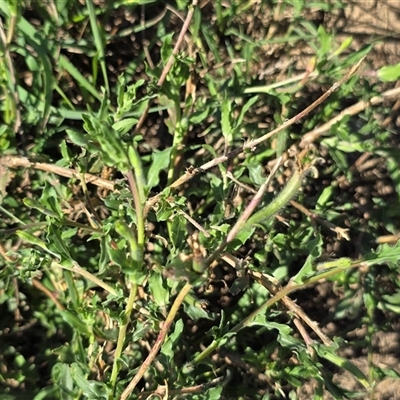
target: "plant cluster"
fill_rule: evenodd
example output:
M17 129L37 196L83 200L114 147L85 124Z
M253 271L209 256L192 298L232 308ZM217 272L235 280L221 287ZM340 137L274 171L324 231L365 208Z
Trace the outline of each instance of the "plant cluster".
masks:
M396 368L382 368L373 362L373 334L390 329L399 314L397 263L400 247L379 236L397 232L399 183L398 156L390 123L383 125L378 115L386 115L399 91L390 84L400 77L399 65L385 67L364 75L373 44L351 52L351 38L338 45L333 35L307 15L315 11L328 13L342 6L340 2L326 3L250 1L217 2L177 1L174 6L155 1L0 2L0 82L3 122L0 131L0 266L0 334L1 398L64 399L132 399L136 398L249 399L300 398L305 384L313 384L313 399L374 396L376 384L386 377L399 378ZM369 361L367 374L340 352L347 345L345 333L330 334L320 326L332 320L343 326L367 327L364 346ZM380 168L379 182L394 188L388 196L362 191L365 174L357 166L360 159ZM259 78L266 49L289 60L281 77L282 64L269 65L272 79ZM335 306L307 302L307 292L327 284ZM301 73L291 63L291 49L307 47L313 52ZM355 390L340 386L334 378L336 371L348 371L356 382ZM365 196L366 210L354 202L353 193Z

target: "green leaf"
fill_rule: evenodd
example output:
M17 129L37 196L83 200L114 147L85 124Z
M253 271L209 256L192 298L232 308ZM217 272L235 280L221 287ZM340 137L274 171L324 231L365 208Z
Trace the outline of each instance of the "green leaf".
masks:
M99 92L82 74L64 55L60 55L58 61L58 65L62 68L66 70L77 82L79 87L83 88L93 95L97 100L101 101L102 97Z
M206 319L213 320L214 316L205 310L200 305L188 304L186 302L183 304L185 313L189 316L189 318L195 321L203 318Z
M332 51L332 36L326 32L322 24L318 26L318 37L320 44L320 46L317 53L318 57L321 58Z
M218 400L222 398L221 395L223 388L223 387L221 384L220 386L214 387L207 390L204 395L204 399L209 400Z
M339 356L335 353L335 349L321 344L315 343L313 346L319 356L331 362L340 368L343 368L350 372L365 388L369 389L370 385L366 376L353 364L348 360L344 358Z
M56 190L55 187L48 182L45 182L45 187L44 189L40 200L42 204L52 211L53 213L58 215L58 219L63 219L63 212L62 212L59 198L59 194Z
M66 132L69 138L72 142L78 146L85 147L87 147L88 143L88 135L85 135L75 130L71 129L67 129Z
M56 252L60 255L62 260L72 260L72 258L67 246L61 235L59 230L55 225L51 224L48 228L47 238L48 242L48 246L51 250Z
M265 180L265 178L263 175L264 168L263 167L260 163L248 163L247 166L249 173L250 178L253 183L258 186L262 185Z
M400 256L400 242L397 242L395 246L391 246L387 244L380 245L376 250L370 253L365 256L364 261L370 266L377 264L382 264L387 263L391 266L396 266L399 264Z
M317 232L315 239L309 241L307 246L309 254L304 264L300 270L292 279L296 284L302 284L304 280L313 274L315 270L315 260L322 255L322 251L323 241L320 233Z
M126 148L119 135L112 127L108 119L101 119L101 115L105 113L105 109L99 110L99 117L90 112L90 114L83 114L82 118L84 121L84 128L93 139L99 143L101 155L106 165L114 167L116 166L120 171L124 173L130 168L130 164Z
M61 310L61 315L64 320L65 321L72 327L82 334L88 337L92 335L91 329L90 328L85 321L84 321L75 313L71 311L66 310L62 311Z
M104 29L101 24L97 22L96 12L94 7L93 0L87 0L85 1L88 12L90 24L94 40L94 44L95 44L98 55L98 60L99 60L106 89L106 95L109 96L110 92L107 70L105 56L105 46L104 33L100 31L101 28ZM98 63L95 61L96 65Z
M73 391L73 381L70 370L69 365L64 363L58 362L53 366L51 373L51 377L53 382L55 382L62 392L60 398L67 400L74 400L75 398ZM37 400L42 399L39 396Z
M138 119L134 118L125 118L127 119L123 119L116 122L112 125L113 129L119 133L119 135L122 135L130 131L134 125L136 125L138 121Z
M110 395L111 395L110 391L107 387L103 382L99 382L87 379L88 373L81 366L81 364L76 363L72 363L70 367L71 374L74 380L83 392L85 396L88 400L98 400L103 399L108 400Z
M164 343L162 347L160 352L165 355L171 359L174 357L175 353L175 346L177 345L178 341L179 338L183 330L184 325L182 319L179 319L175 324L174 331L169 335L167 339Z
M163 308L169 303L169 297L170 295L168 287L166 284L166 280L160 273L154 272L149 278L149 288L152 294L155 303L158 307Z
M244 117L249 109L257 102L258 98L258 96L253 96L255 97L250 98L243 106L240 111L239 117L237 118L235 126L235 129L237 129L241 127Z
M44 250L51 255L61 260L61 256L58 254L53 252L48 248L46 243L42 240L33 235L28 232L24 231L17 231L16 233L18 237L19 237L24 241L37 246Z
M210 179L210 183L209 183L212 190L213 196L213 197L217 203L220 203L226 200L226 194L224 193L223 186L223 182L218 176L213 174Z
M233 130L231 118L232 106L231 99L229 98L225 98L222 100L221 107L221 125L222 133L225 139L227 144L229 145L232 143L233 139L233 134L232 132Z
M171 238L174 248L177 249L182 247L183 243L185 243L185 238L187 237L186 220L183 216L179 215L175 215L172 222L171 232L172 230Z
M60 214L52 210L47 208L42 205L37 201L31 198L24 198L23 201L24 205L30 208L35 209L48 216L56 219L60 219Z
M377 71L377 74L381 81L386 82L398 81L400 78L400 63L395 65L385 66L381 68Z
M121 75L118 79L118 88L117 86L118 95L117 100L118 106L117 110L115 114L115 118L117 121L124 117L128 113L133 111L137 104L137 89L141 87L145 81L142 79L140 79L135 83L126 87L126 79L125 75Z
M334 192L334 187L332 186L326 186L328 187L324 188L318 199L316 204L316 208L319 209L323 208L327 206L328 201L330 201Z
M173 147L171 147L161 151L153 150L152 155L152 163L149 169L147 176L147 187L150 189L158 185L159 183L159 176L160 172L167 169L169 165L171 152Z
M169 34L164 36L162 39L161 57L164 65L166 64L169 58L172 54L173 47L172 44L172 39L174 34L173 32Z

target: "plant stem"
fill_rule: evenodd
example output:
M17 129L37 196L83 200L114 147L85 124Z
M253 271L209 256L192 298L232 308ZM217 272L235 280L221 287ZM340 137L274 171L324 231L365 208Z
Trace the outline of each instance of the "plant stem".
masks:
M123 345L125 341L127 329L128 325L130 321L130 315L132 311L136 296L137 292L137 285L133 284L131 287L130 292L125 310L125 319L124 324L120 327L118 335L117 344L115 352L113 366L110 381L111 386L114 393L116 385L119 369L119 365L120 359L123 349Z
M141 366L139 370L132 380L121 395L120 400L126 400L134 389L150 365L153 360L156 356L164 341L169 329L173 322L181 304L188 293L192 287L189 283L186 283L175 300L167 317L163 325L155 343L148 356Z

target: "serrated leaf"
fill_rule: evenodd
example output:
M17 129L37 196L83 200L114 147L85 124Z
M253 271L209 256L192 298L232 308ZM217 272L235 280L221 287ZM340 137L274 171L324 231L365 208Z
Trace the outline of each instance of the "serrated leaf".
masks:
M377 264L381 264L386 263L394 265L398 265L400 258L400 242L397 242L395 246L391 246L387 244L380 245L376 250L369 254L365 256L364 261L370 266Z

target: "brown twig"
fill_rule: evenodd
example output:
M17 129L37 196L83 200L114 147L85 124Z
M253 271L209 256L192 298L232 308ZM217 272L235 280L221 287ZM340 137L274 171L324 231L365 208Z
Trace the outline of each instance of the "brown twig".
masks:
M347 240L348 241L350 241L350 238L348 234L349 229L345 228L342 228L335 225L328 221L327 221L320 217L316 214L310 211L305 207L297 202L291 199L290 204L296 208L304 214L311 219L316 221L320 224L333 231L337 234L338 238L343 238Z
M14 156L5 156L0 158L0 165L10 168L32 168L49 172L55 173L55 174L69 178L75 178L80 180L83 176L86 183L90 183L94 185L108 189L113 191L115 187L113 182L105 179L100 178L94 175L86 173L82 174L78 171L74 169L70 169L57 166L53 164L46 163L32 162L26 157Z
M163 85L166 78L173 64L175 57L178 53L180 47L182 43L188 29L194 13L195 8L198 2L197 0L193 0L184 23L172 53L166 64L158 81L156 86L160 87ZM135 132L138 132L142 127L148 115L148 113L152 103L150 99L148 103L135 128Z
M304 321L317 335L322 341L326 345L331 345L332 341L322 332L317 323L312 320L296 303L287 296L283 296L281 300L284 305L294 314L300 319ZM278 280L270 276L266 277L265 275L255 271L248 271L250 277L256 280L269 291L272 295L276 295L282 288Z
M173 322L177 312L185 297L191 289L193 287L188 283L186 283L175 300L167 317L163 325L155 343L149 354L146 359L142 364L138 371L121 395L120 400L126 400L135 388L138 383L156 356L164 341L169 329Z
M400 87L396 87L398 88L391 89L384 92L381 95L372 97L368 100L363 100L349 107L342 111L336 116L329 121L322 125L305 134L302 139L299 146L302 148L306 147L317 139L333 126L336 123L342 120L347 115L353 116L359 113L367 108L367 107L376 105L381 103L385 100L389 99L393 97L399 96L400 92Z

